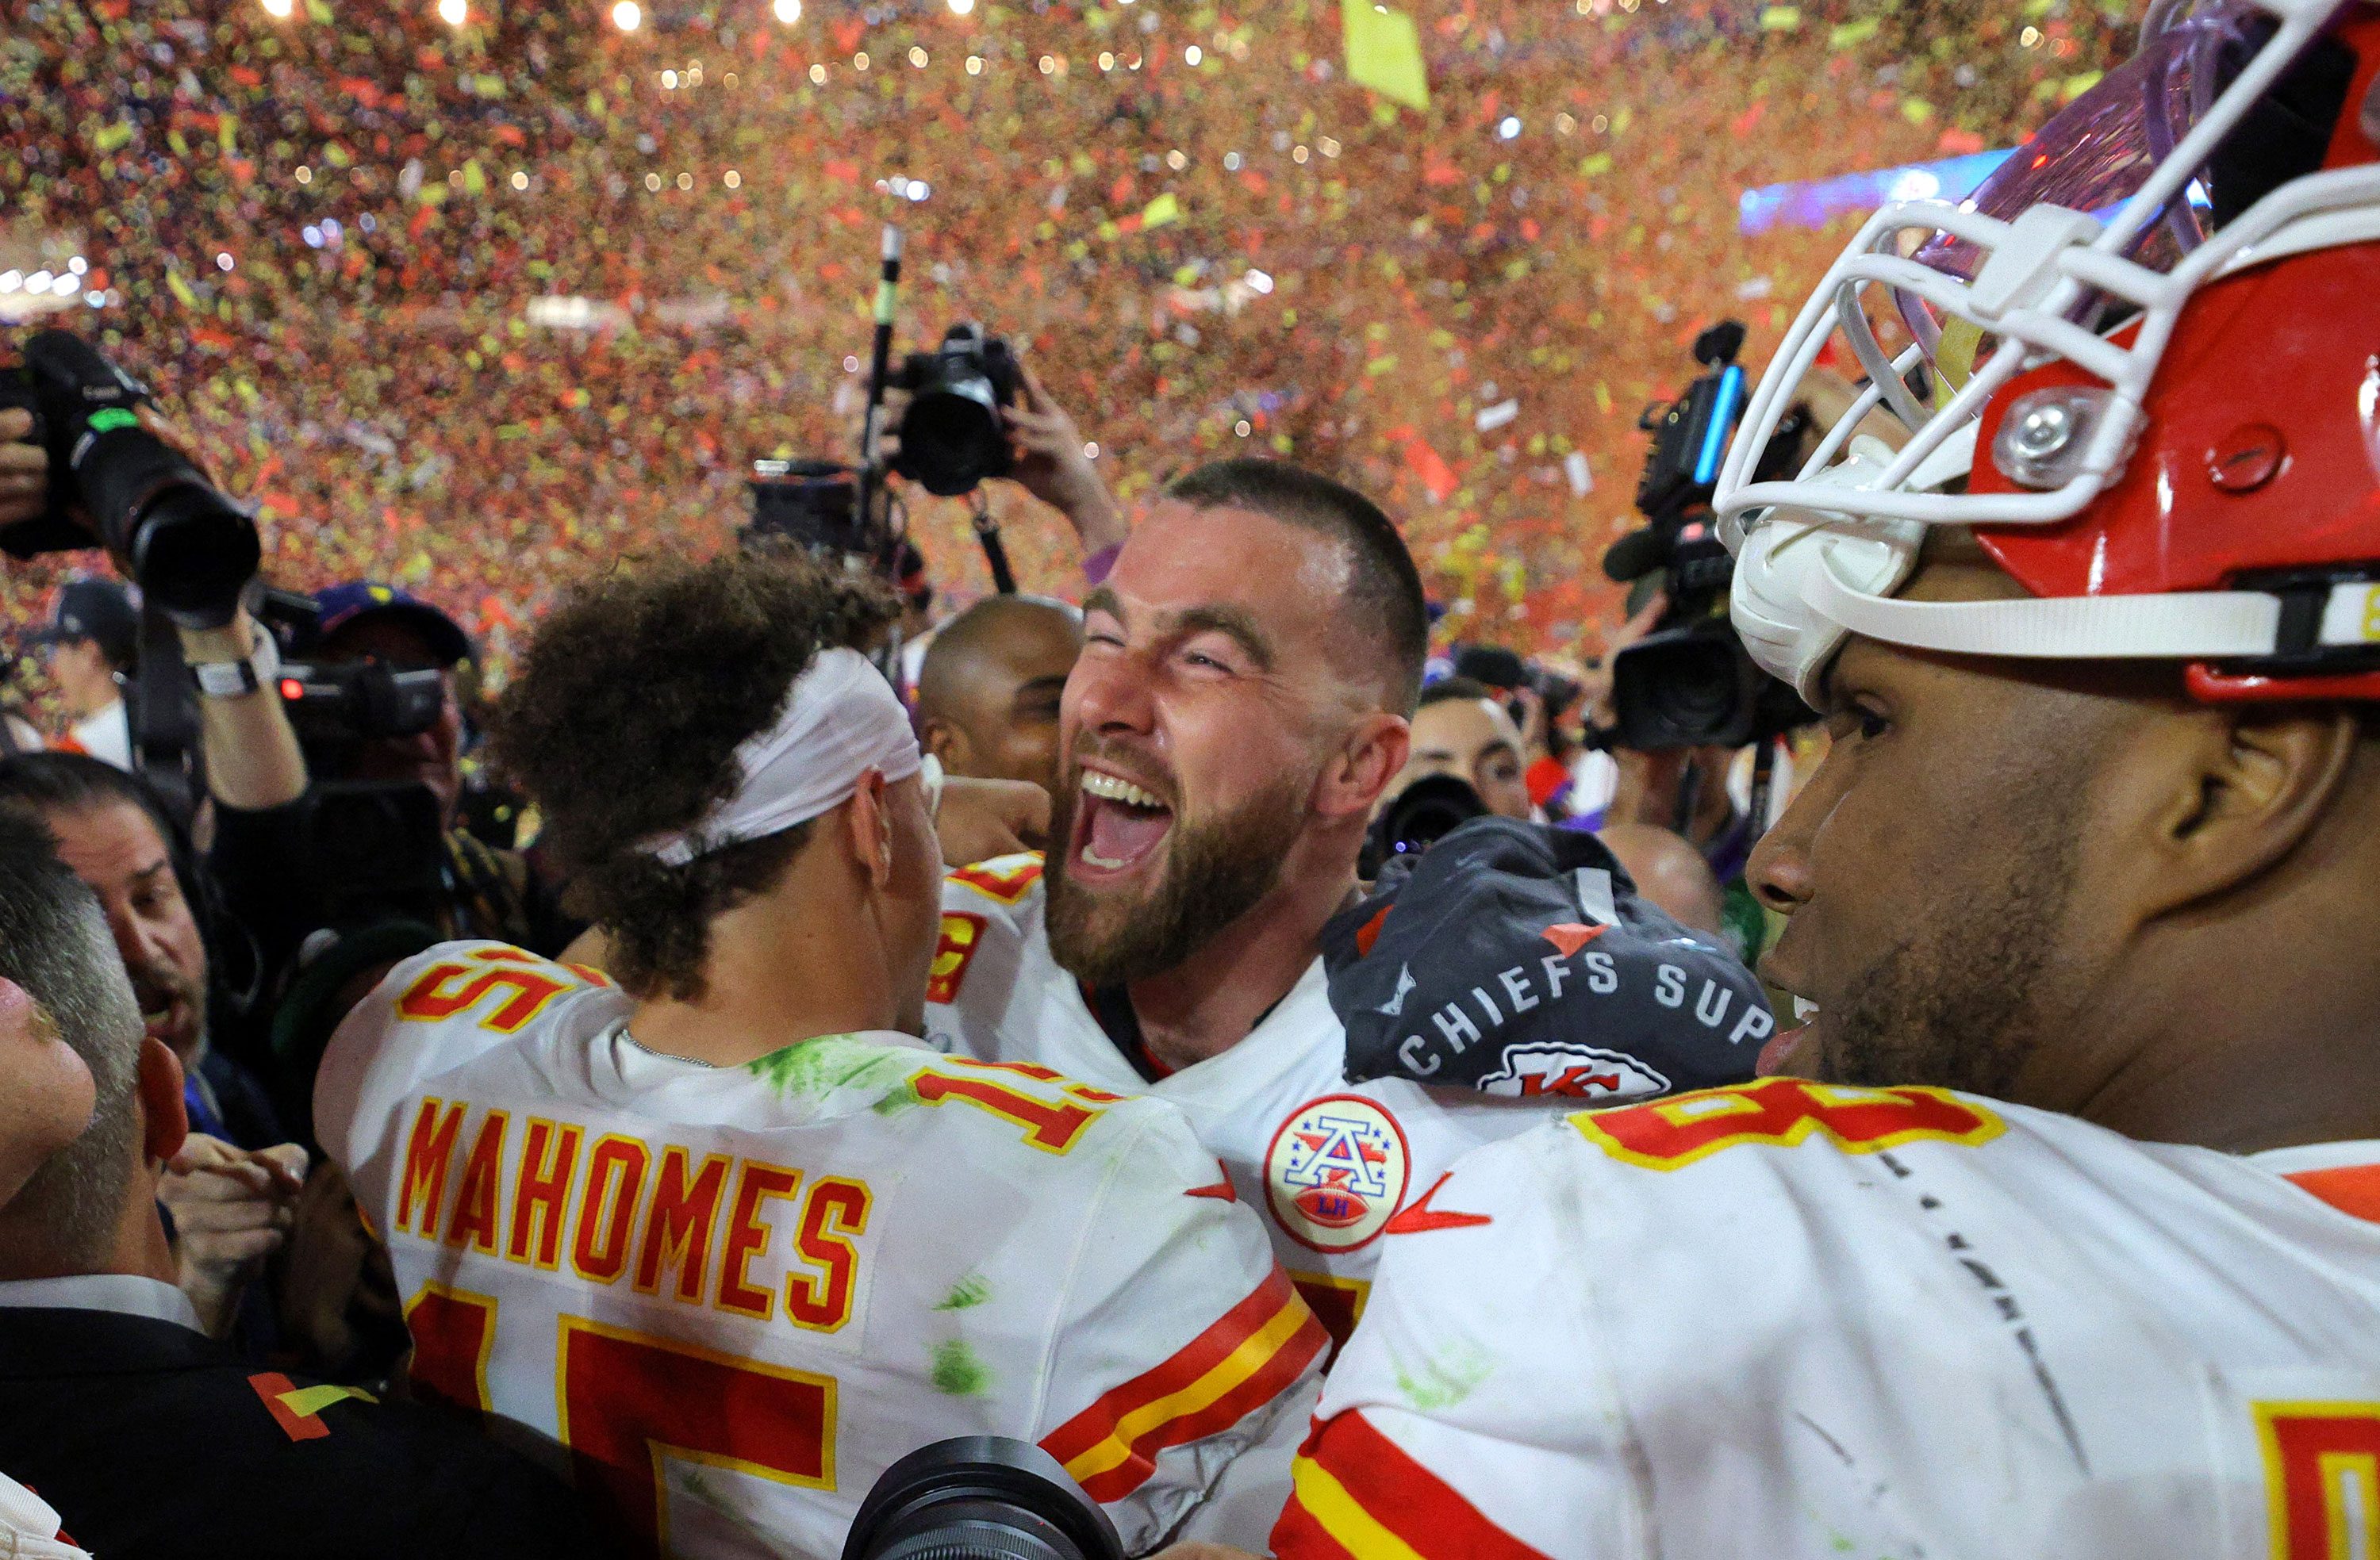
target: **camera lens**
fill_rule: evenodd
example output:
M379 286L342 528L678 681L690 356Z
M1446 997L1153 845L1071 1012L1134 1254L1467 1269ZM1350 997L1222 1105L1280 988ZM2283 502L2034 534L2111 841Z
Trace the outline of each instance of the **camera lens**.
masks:
M217 626L230 620L243 587L258 568L261 551L253 522L212 488L195 481L176 481L133 508L126 530L130 568L145 593L179 623L194 627Z
M1108 1517L1044 1450L1029 1443L996 1435L953 1438L915 1451L885 1470L865 1500L846 1539L842 1560L1122 1560L1122 1545Z
M908 474L936 496L961 496L1008 467L1006 434L1001 424L993 388L987 378L972 377L944 381L913 399L901 423L902 458Z
M1741 683L1730 646L1714 641L1680 644L1663 671L1668 718L1683 735L1723 731L1730 722L1741 701Z
M1753 699L1762 677L1723 620L1707 619L1684 628L1664 630L1626 647L1614 659L1612 695L1620 744L1630 748L1656 750L1698 745L1735 745L1751 740Z
M1421 777L1404 789L1376 821L1373 833L1374 853L1382 864L1397 856L1423 852L1463 823L1486 815L1488 808L1473 787L1457 777L1443 774Z

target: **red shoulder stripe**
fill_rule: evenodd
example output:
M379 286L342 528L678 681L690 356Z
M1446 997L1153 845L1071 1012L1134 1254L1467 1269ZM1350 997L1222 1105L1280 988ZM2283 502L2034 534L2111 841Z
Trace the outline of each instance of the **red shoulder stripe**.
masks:
M1052 1432L1041 1444L1095 1499L1106 1503L1124 1497L1152 1476L1158 1453L1223 1431L1289 1387L1329 1342L1328 1335L1277 1266L1257 1289L1167 1361L1111 1390Z
M1505 1531L1368 1421L1359 1410L1336 1415L1311 1435L1294 1470L1294 1493L1271 1538L1280 1560L1328 1560L1342 1554L1363 1558L1397 1554L1399 1545L1427 1560L1545 1560L1539 1553Z

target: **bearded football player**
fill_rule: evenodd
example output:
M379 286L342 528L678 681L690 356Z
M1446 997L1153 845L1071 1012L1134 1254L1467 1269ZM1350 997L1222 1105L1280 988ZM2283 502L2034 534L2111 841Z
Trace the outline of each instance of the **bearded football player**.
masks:
M1181 1531L1258 1542L1278 1508L1327 1336L1271 1258L1263 1230L1172 1109L1083 1084L1052 1070L941 1058L917 1040L942 871L918 749L901 702L860 649L892 615L887 600L819 566L735 554L706 563L615 572L580 588L539 625L494 724L505 768L539 803L583 910L606 937L609 977L487 942L445 943L400 963L338 1030L316 1080L317 1131L394 1262L423 1388L566 1444L587 1491L650 1547L673 1555L836 1554L865 1492L896 1458L940 1438L993 1433L1038 1442L1105 1507L1134 1554Z
M1765 967L1809 1020L1773 1058L1800 1073L1577 1119L1475 1154L1437 1191L1434 1227L1390 1238L1371 1311L1338 1365L1274 1547L1281 1556L2342 1555L2380 1544L2380 19L2371 5L2228 3L2162 10L2138 58L2074 103L1963 206L1895 204L1871 221L1799 318L1745 414L1716 500L1739 548L1732 614L1758 659L1828 714L1832 751L1756 854L1751 880L1790 924ZM1749 484L1751 467L1830 333L1868 369L1870 391L1795 480ZM1888 357L1868 312L1896 310L1918 345ZM1907 429L1899 447L1849 431L1879 405Z
M1403 766L1426 647L1426 608L1415 568L1389 517L1352 490L1281 462L1235 459L1179 479L1142 522L1085 607L1085 646L1061 701L1065 763L1048 858L1013 857L957 872L947 888L929 1023L960 1050L983 1058L1051 1066L1116 1092L1148 1093L1183 1107L1239 1196L1265 1214L1282 1264L1337 1336L1361 1312L1383 1229L1464 1151L1546 1120L1548 1101L1512 1101L1395 1078L1347 1082L1346 1031L1330 1005L1320 947L1324 925L1355 898L1357 856L1375 802ZM1514 981L1439 1016L1408 1015L1421 1034L1488 1046L1524 1007L1564 1013L1586 1035L1620 989L1640 1001L1656 978L1649 945L1610 981L1569 978L1594 913L1579 908L1575 939L1515 961ZM1745 971L1714 944L1664 946L1680 980L1749 984Z

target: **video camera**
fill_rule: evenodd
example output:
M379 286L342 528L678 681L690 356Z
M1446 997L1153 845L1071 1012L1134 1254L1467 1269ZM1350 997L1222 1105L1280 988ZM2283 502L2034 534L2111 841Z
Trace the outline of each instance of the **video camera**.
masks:
M1694 354L1706 369L1673 404L1647 407L1638 426L1654 437L1634 500L1647 525L1613 543L1603 559L1605 573L1617 583L1633 583L1658 574L1669 606L1651 633L1612 658L1613 745L1643 750L1740 745L1770 738L1816 718L1791 689L1758 669L1743 648L1727 615L1733 561L1718 540L1708 506L1721 457L1746 400L1745 370L1734 361L1746 335L1742 323L1728 320L1700 334ZM1763 479L1788 467L1798 453L1807 418L1798 407L1780 423L1759 465Z
M320 606L310 595L267 586L258 594L257 617L295 659L285 659L276 684L311 779L301 859L307 869L287 890L321 925L349 927L402 918L433 925L445 896L445 827L437 796L419 781L350 780L367 743L411 737L432 729L445 711L445 672L435 669L400 670L377 660L322 661L305 654L320 639Z

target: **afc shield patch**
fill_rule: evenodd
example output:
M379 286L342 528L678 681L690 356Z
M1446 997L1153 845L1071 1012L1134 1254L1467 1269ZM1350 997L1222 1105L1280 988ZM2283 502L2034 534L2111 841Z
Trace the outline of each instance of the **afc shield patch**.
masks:
M1410 1174L1410 1155L1401 1128L1390 1113L1372 1100L1349 1094L1313 1099L1289 1115L1276 1132L1265 1157L1265 1185L1271 1215L1292 1239L1315 1251L1330 1253L1356 1250L1378 1237L1402 1203Z

